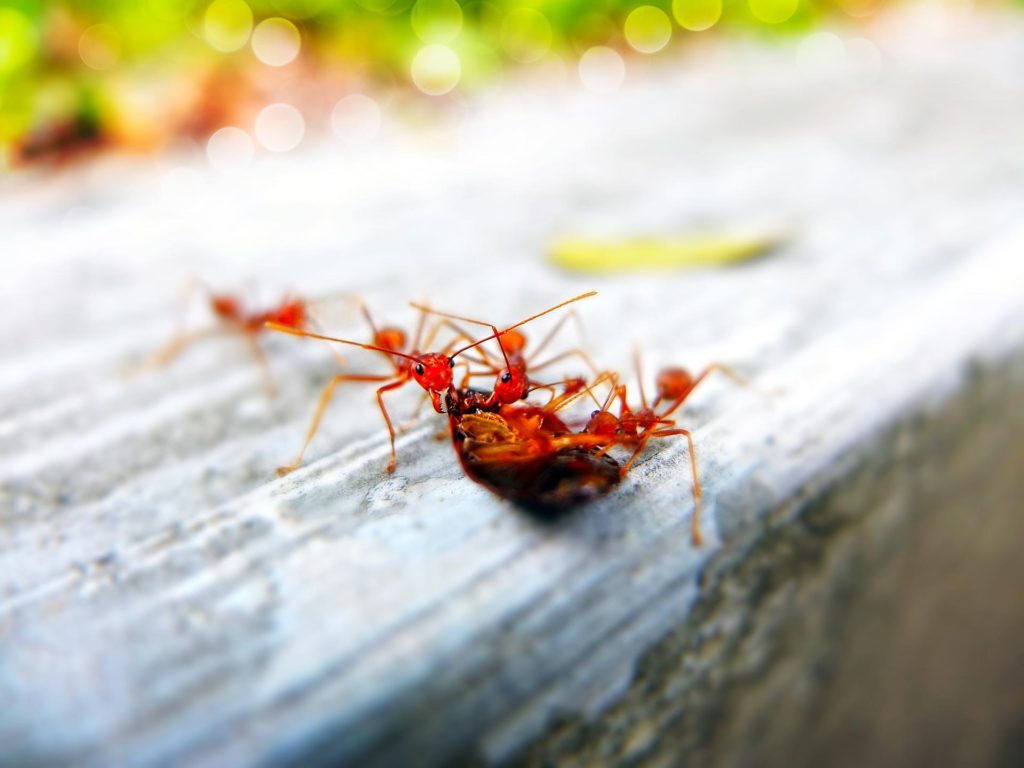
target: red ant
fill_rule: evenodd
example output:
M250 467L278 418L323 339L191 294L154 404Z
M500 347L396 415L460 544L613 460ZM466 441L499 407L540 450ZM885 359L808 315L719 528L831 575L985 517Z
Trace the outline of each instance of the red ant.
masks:
M236 334L245 339L264 376L268 390L272 395L277 391L265 353L256 339L268 322L297 329L307 329L312 323L309 302L293 297L287 297L275 306L262 310L246 310L241 299L232 294L218 293L206 289L208 308L218 323L214 326L187 333L180 333L150 361L147 367L159 367L168 364L188 346L198 340L223 333Z
M378 404L389 432L391 457L385 471L393 473L397 461L395 447L395 430L382 397L387 392L399 389L410 381L415 381L428 395L436 412L443 413L442 396L455 392L453 371L456 357L492 339L500 339L515 329L574 302L597 294L594 290L562 302L499 331L496 327L490 326L494 333L451 352L460 339L450 343L440 352L421 352L418 347L425 317L423 313L413 343L408 351L399 348L404 346L405 334L398 328L377 329L366 312L366 316L374 332L374 344L369 344L327 336L272 321L265 324L270 329L298 336L340 343L382 353L388 358L394 369L392 373L383 375L363 374L341 374L332 378L322 393L304 442L295 461L277 469L279 475L286 474L300 465L305 451L314 436L337 385L343 382L381 383L376 392Z
M459 458L468 476L502 496L544 512L558 512L609 492L622 480L651 439L682 435L688 439L695 506L691 524L691 538L697 547L704 541L700 528L701 492L694 442L690 430L675 427L671 415L679 409L700 382L713 371L720 370L744 385L745 381L725 366L714 363L695 377L681 368L666 368L657 376L657 398L649 404L640 378L641 406L635 411L628 404L625 386L619 385L615 374L603 373L574 394L566 394L541 407L527 404L505 405L488 410L484 400L462 393L448 400L450 432ZM593 412L582 430L575 432L555 413L600 383L611 384L611 392L602 407ZM633 449L627 461L620 465L608 452L617 447ZM615 399L620 400L620 414L617 418L610 409ZM636 357L637 373L640 377L640 360Z
M728 367L718 363L711 364L695 377L683 368L675 367L663 369L656 378L657 397L649 404L644 389L640 357L637 352L634 359L641 401L639 409L634 411L628 403L625 385L616 385L604 406L592 413L582 432L608 441L608 445L600 450L602 454L616 445L633 448L632 454L619 471L624 477L651 439L684 435L688 443L693 486L694 506L691 527L691 538L697 547L703 542L699 524L702 494L698 471L695 446L691 432L686 429L675 427L675 420L671 417L685 402L697 386L712 372L720 371L745 387L748 383ZM616 397L620 402L620 412L618 417L611 413L610 406Z

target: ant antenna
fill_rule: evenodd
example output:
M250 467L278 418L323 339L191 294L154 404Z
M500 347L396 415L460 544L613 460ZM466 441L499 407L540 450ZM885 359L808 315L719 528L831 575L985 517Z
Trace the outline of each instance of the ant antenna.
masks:
M285 326L272 321L267 321L264 326L268 329L301 337L304 337L345 344L373 351L381 352L390 355L396 355L416 362L419 359L414 356L377 346L319 334L294 328L289 326Z
M498 339L506 333L572 303L597 295L597 291L590 291L562 302L529 317L500 331L496 331L492 334L456 351L450 356L453 358L466 351L492 339Z
M454 320L471 323L489 328L500 337L497 327L490 323L462 316L431 309L430 307L414 302L410 302L410 306L422 312L421 319L425 317L426 313L430 313L442 317ZM507 369L511 368L511 364L504 346L499 342L499 346Z

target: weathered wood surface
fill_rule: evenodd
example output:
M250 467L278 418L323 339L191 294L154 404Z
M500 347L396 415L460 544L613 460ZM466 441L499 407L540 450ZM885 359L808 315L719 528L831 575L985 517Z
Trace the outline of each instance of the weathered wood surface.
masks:
M629 699L644 655L679 628L705 639L738 632L755 598L730 588L732 568L766 536L797 527L808 504L873 457L885 465L896 424L941 413L972 387L975 366L993 372L1007 398L1024 339L1024 33L1007 23L948 38L887 37L880 73L864 55L826 66L789 47L721 49L682 68L638 75L614 98L518 85L440 120L427 136L392 127L374 146L357 151L318 145L284 160L263 160L249 175L220 177L193 169L166 172L181 156L164 158L153 172L128 165L115 184L84 170L74 184L11 179L1 208L5 329L0 342L0 742L5 763L231 764L324 761L401 766L575 753L563 743L538 742L565 721L581 732ZM600 363L625 369L632 344L641 342L650 366L728 361L774 395L712 383L683 414L696 430L707 500L704 549L689 543L690 488L683 445L653 447L617 493L553 526L540 526L463 477L448 445L431 439L441 422L427 417L399 439L399 471L385 477L386 436L368 390L342 391L302 470L277 480L272 469L292 454L333 362L320 348L281 338L269 342L282 393L270 402L244 348L227 340L197 347L160 374L125 380L120 371L158 347L173 331L179 290L190 274L227 287L255 278L265 293L353 291L393 322L412 318L405 301L419 298L502 322L591 287L602 293L579 310ZM788 232L787 244L769 259L730 269L593 280L552 272L541 258L546 241L565 232L618 235L697 229L762 228ZM707 723L692 681L730 673L704 648L672 657L679 689L669 693ZM728 610L701 626L708 594L728 594ZM342 309L330 326L339 333L361 333L356 317ZM651 718L631 743L656 743L659 728Z

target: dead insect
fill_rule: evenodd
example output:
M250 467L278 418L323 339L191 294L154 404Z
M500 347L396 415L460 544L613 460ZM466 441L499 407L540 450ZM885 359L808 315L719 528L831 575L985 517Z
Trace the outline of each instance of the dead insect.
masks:
M746 383L736 374L721 364L711 365L695 377L680 368L664 369L657 377L658 396L649 404L643 386L638 355L636 361L641 403L635 408L629 405L626 386L619 384L617 375L600 373L591 384L553 399L548 406L522 404L488 407L488 401L468 393L449 397L448 406L450 433L465 474L504 498L545 513L558 513L608 493L625 477L650 440L679 436L687 438L693 486L694 510L691 520L691 539L697 547L704 541L700 527L701 491L695 447L691 431L676 426L672 416L707 375L718 369L741 383ZM603 383L611 388L605 401L578 430L571 428L557 412ZM619 463L610 453L618 447L631 451L624 463ZM619 400L619 416L612 413L615 400Z

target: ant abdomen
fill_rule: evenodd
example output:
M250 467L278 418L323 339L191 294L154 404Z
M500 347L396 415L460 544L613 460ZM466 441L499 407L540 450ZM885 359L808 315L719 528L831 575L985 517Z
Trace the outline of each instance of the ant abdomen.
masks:
M658 373L656 383L659 399L672 401L682 398L692 389L694 381L690 373L682 368L667 368Z
M405 349L407 338L405 332L401 329L393 327L387 327L377 331L374 337L374 345L390 350L401 351Z
M504 332L499 338L499 343L507 355L511 357L520 355L525 347L526 343L526 339L523 334L514 330Z

